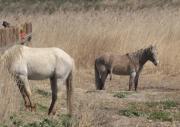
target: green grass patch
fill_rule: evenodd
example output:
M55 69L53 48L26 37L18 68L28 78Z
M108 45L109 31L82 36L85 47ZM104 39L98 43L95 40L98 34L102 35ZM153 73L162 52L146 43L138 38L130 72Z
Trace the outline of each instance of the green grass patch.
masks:
M56 123L54 121L47 118L44 119L38 123L38 122L29 123L25 125L21 126L24 127L56 127Z
M60 122L57 127L72 127L75 122L75 120L74 120L68 115L63 115L61 116L60 117Z
M113 96L113 97L122 98L126 98L127 96L132 94L132 92L116 92Z
M14 114L15 115L10 116L10 121L11 121L13 126L18 127L22 127L20 126L24 124L24 123L21 119L17 118L18 117Z
M4 124L0 123L0 127L9 127L6 125L2 125Z
M170 109L174 107L177 107L178 105L178 103L176 101L172 100L164 100L166 101L154 102L147 102L146 105L152 108L161 107L163 109Z
M65 115L60 115L57 119L45 118L40 121L35 121L31 123L24 123L27 121L23 121L20 119L15 115L14 115L10 117L10 119L11 123L12 121L11 126L16 127L72 127L78 124L76 119L67 115L63 114ZM6 127L6 125L0 125L0 127Z
M51 93L43 90L37 89L36 92L41 95L45 97L47 97L51 96Z
M129 117L136 117L134 116L138 117L143 116L144 113L142 112L137 111L129 109L123 109L125 110L121 110L118 112L122 115Z
M126 109L121 110L120 109L119 114L129 117L137 117L144 116L145 113L144 112L139 110L134 106L131 105L131 106Z
M158 112L155 111L153 112L152 112L148 115L148 119L154 120L167 121L172 121L173 120L172 116L170 112L162 111L156 111Z
M164 100L166 101L154 102L145 102L147 103L142 102L136 103L137 102L129 103L128 107L119 111L119 114L124 116L131 117L141 117L141 116L145 117L154 121L171 121L175 120L180 121L180 119L177 118L180 117L180 104L173 100Z
M43 112L47 112L48 111L48 107L40 104L37 104L37 110Z
M176 101L172 100L167 100L163 102L161 102L164 108L165 109L169 109L175 107L179 106L178 105L178 103Z
M174 117L174 118L176 121L180 121L180 110L179 108L179 112L175 112Z

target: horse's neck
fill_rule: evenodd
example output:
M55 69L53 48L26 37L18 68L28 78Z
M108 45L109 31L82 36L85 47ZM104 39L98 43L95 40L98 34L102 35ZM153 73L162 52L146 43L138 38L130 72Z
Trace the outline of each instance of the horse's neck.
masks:
M13 46L10 45L8 46L4 46L0 48L0 53L1 55L5 53L5 51L11 47Z
M140 66L142 66L143 68L143 66L148 60L147 54L145 49L143 52L142 51L140 55L139 53L139 62Z
M4 56L6 49L4 48L0 48L0 62L4 61L5 57L5 54Z
M7 48L0 48L0 56L1 56L5 53L6 49Z

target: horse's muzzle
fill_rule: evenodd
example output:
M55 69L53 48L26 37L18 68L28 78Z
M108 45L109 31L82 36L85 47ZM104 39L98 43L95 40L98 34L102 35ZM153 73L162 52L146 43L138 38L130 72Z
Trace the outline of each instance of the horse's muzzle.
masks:
M156 67L159 63L159 61L155 61L154 64Z

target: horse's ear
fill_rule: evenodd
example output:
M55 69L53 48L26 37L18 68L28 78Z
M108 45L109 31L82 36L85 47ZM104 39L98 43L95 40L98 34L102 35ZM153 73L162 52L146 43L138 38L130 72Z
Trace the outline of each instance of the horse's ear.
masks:
M147 48L152 49L153 49L153 45L152 44Z
M157 47L157 43L155 41L152 45L151 43L151 46L156 48Z
M157 44L154 44L154 47L157 48Z

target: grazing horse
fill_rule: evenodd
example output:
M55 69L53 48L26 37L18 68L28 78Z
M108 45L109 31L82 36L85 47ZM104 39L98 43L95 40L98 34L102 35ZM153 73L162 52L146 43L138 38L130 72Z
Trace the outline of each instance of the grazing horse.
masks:
M128 53L124 55L121 55L105 54L95 59L95 79L96 89L100 90L104 89L105 81L109 73L110 77L110 81L112 77L112 73L118 75L130 75L129 84L129 92L131 89L133 84L136 92L138 85L138 81L140 73L142 70L145 63L149 60L155 65L157 65L159 62L157 58L157 51L156 47L151 45L151 46L148 47L144 49L141 49L137 51L132 53Z
M31 109L31 111L35 110L36 106L32 103L31 96L31 91L28 80L39 80L50 79L51 88L52 92L52 100L51 105L50 105L48 114L55 113L54 110L54 106L57 99L57 91L58 93L57 80L60 79L66 82L67 96L67 104L68 112L71 116L71 111L72 111L71 107L72 85L73 72L75 65L74 66L74 61L67 53L62 50L58 48L32 48L20 45L16 45L12 47L4 51L4 52L1 56L1 61L5 61L4 65L12 75L14 77L17 84L21 93L25 103L25 107Z

